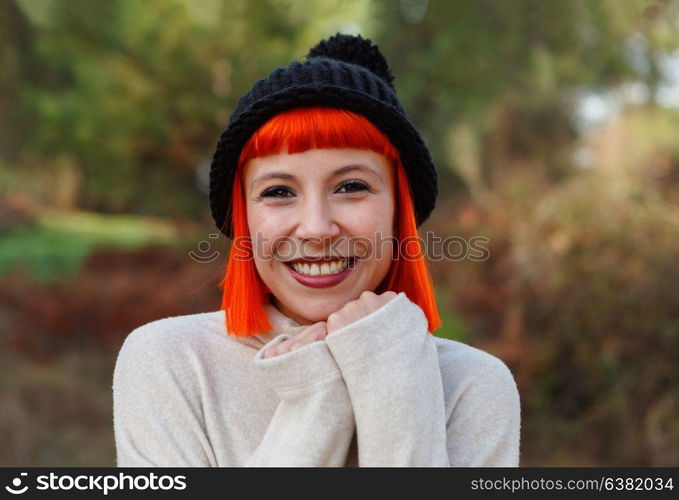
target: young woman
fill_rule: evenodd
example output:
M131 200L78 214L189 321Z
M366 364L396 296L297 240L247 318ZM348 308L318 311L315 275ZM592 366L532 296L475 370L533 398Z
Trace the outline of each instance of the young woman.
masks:
M222 285L223 299L220 311L160 319L139 327L128 336L118 356L113 379L114 425L118 466L519 466L520 400L512 374L503 362L484 351L432 335L441 323L417 228L432 211L437 193L436 174L427 149L397 100L387 62L374 44L358 36L337 35L314 46L304 62L276 69L241 98L218 144L212 163L210 200L216 224L233 242Z

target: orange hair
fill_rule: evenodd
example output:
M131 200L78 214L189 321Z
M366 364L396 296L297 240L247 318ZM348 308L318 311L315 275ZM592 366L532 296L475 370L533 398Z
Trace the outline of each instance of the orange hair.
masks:
M232 193L233 242L223 278L220 285L223 291L221 308L226 312L226 329L229 334L243 336L269 332L272 328L265 313L264 304L270 291L258 275L254 264L242 185L244 164L250 159L280 153L286 145L288 154L300 153L310 149L333 148L351 148L371 150L386 157L395 166L394 189L396 216L394 249L396 256L387 274L375 291L378 295L386 291L403 292L422 309L427 319L429 332L433 332L441 326L441 320L437 309L433 285L417 230L408 180L398 152L389 139L362 115L343 109L318 106L307 106L281 112L262 125L250 138L241 152L234 178ZM410 259L398 258L405 250Z

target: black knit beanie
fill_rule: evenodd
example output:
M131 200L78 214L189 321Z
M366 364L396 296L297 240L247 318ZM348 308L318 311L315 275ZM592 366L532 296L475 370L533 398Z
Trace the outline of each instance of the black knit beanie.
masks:
M338 34L321 41L308 52L304 63L294 61L286 68L278 67L268 77L257 80L251 90L241 97L216 147L211 164L209 197L213 217L218 228L229 238L233 238L230 216L232 184L241 150L254 132L276 114L292 108L316 105L343 108L363 115L388 137L399 152L411 188L417 227L424 222L434 208L438 192L436 171L429 152L418 132L409 120L397 97L388 63L376 45L362 36Z

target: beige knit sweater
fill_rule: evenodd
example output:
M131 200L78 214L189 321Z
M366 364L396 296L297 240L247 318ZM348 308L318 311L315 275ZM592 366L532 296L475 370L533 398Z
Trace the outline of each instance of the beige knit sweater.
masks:
M324 341L316 341L295 351L264 360L264 349L299 332L304 328L269 303L264 306L273 329L269 334L240 338L226 335L223 310L165 318L140 326L127 337L119 353L113 376L113 418L118 467L139 466L519 466L520 402L515 380L503 361L479 349L428 334L425 313L403 293L370 314L329 334Z

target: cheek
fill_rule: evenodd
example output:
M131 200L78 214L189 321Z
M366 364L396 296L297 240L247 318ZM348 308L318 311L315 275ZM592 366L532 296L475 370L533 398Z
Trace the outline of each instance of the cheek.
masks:
M372 268L379 271L389 267L392 259L393 215L393 205L383 202L367 204L359 210L348 211L345 220L345 227L350 235L349 252L366 258Z
M281 225L276 223L276 220L264 210L260 208L253 208L248 214L248 227L256 260L266 258L270 258L273 254L273 246L275 241L279 236Z
M376 199L371 202L363 205L357 209L355 208L347 211L345 220L350 221L352 234L360 234L372 238L376 233L380 233L385 236L390 236L392 232L394 216L394 209L393 204L390 200L380 199Z
M247 217L250 230L257 229L263 232L276 232L284 228L294 215L288 207L257 205L250 205L248 209Z
M265 271L267 266L271 267L277 260L288 260L296 256L300 252L296 251L298 246L290 235L290 217L283 216L278 212L259 207L250 214L248 221L253 251L258 267Z

